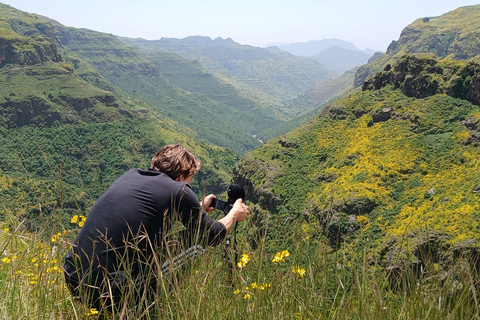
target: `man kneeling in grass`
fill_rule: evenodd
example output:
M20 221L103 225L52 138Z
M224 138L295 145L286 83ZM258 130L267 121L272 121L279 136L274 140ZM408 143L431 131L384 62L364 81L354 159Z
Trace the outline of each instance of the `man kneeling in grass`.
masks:
M215 245L220 244L236 222L245 220L249 213L249 208L238 198L229 213L216 222L207 214L215 210L210 206L215 195L208 195L200 203L189 185L193 176L200 168L200 161L195 158L193 154L181 145L167 145L159 150L152 160L149 170L135 169L130 170L117 179L110 187L107 192L100 197L92 208L80 232L74 241L71 250L66 253L64 266L66 282L73 295L81 298L83 302L97 309L122 307L126 304L137 304L155 300L155 295L158 291L158 281L162 276L162 266L166 260L165 255L170 249L167 234L174 221L180 221L186 228L181 234L184 245L191 248L180 257L184 259L202 253L204 245ZM173 261L170 266L176 267Z

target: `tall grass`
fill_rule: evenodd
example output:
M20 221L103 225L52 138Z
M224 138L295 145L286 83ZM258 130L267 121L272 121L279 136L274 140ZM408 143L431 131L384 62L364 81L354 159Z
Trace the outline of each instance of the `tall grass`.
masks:
M97 313L73 298L63 281L62 257L69 248L76 231L55 230L49 233L46 228L35 233L26 232L21 223L14 229L8 228L4 223L0 224L0 319L93 319L100 318L131 319L269 319L470 319L479 317L478 278L467 259L459 259L455 266L446 271L429 264L421 273L411 271L409 267L400 265L395 269L386 269L376 264L366 252L347 253L341 250L333 252L321 241L307 246L303 240L295 236L299 232L292 232L293 249L269 252L263 238L255 250L250 249L246 240L240 238L240 262L232 270L222 256L223 247L210 248L198 259L191 263L177 276L158 276L158 293L153 303L142 303L136 306L125 304L115 314Z

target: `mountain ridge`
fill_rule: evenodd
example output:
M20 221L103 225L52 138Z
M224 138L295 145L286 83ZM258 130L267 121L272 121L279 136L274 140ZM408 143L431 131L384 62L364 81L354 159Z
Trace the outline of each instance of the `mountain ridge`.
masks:
M200 44L194 41L197 37L190 37L186 39L143 40L124 38L119 38L129 45L138 47L140 51L145 54L156 50L173 52L189 60L196 60L209 71L227 78L231 78L238 89L264 104L273 107L277 107L318 83L334 77L333 73L315 61L294 56L286 52L270 50L247 45L233 44L229 41L229 45L213 45L215 41L207 37L198 37ZM288 111L280 107L280 111L288 115ZM207 40L209 45L204 45Z
M480 46L478 41L477 32L480 27L477 17L480 11L480 5L475 5L458 8L440 16L426 19L422 18L418 19L403 29L399 39L391 43L387 49L386 53L379 57L374 61L363 66L358 70L354 83L355 87L360 87L367 77L381 71L388 63L393 64L400 56L410 53L432 53L436 55L440 58L446 58L462 60L470 59L480 54Z
M349 42L336 38L332 38L330 39L316 40L312 40L305 42L297 42L289 44L278 45L276 46L285 51L289 52L295 55L304 56L314 56L325 50L330 48L336 46L340 47L344 49L359 52L372 56L376 51L371 49L359 50L353 43Z

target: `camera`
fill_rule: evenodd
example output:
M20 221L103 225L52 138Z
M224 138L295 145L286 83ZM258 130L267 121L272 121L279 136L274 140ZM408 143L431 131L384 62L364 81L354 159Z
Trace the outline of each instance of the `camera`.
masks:
M209 206L221 211L225 214L225 215L229 213L229 212L233 207L233 205L238 198L246 199L245 198L245 192L244 188L237 184L233 184L229 186L228 191L228 200L226 201L221 200L214 198Z

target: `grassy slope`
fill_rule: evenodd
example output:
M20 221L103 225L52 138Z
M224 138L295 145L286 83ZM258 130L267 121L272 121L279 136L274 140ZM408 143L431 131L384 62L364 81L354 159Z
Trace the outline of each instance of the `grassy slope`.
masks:
M390 273L369 261L362 254L330 253L322 243L318 244L315 252L308 254L306 249L315 241L300 223L289 234L293 249L286 251L284 246L270 253L261 247L256 250L249 249L244 238L240 240L242 256L241 262L242 268L234 268L231 273L221 257L222 247L206 250L202 257L183 267L181 277L163 277L158 279L159 286L155 304L143 303L134 307L127 301L121 304L126 312L121 316L117 314L108 318L136 319L216 319L220 316L230 319L348 319L352 318L371 319L473 319L479 317L477 280L464 259L459 259L448 273L435 271L435 263L428 264L423 277L417 279L413 273L407 273L394 285L390 279ZM77 320L102 318L97 311L90 309L72 297L65 285L62 265L63 253L70 248L70 241L79 229L78 223L72 223L74 230L68 231L57 228L53 232L25 233L4 222L0 222L0 247L2 251L0 262L0 310L4 319L42 318Z
M255 101L246 95L241 93L233 86L220 80L204 68L196 61L191 62L175 54L167 52L154 52L145 56L155 64L163 76L170 81L184 90L207 97L216 103L224 105L226 110L220 117L226 118L237 126L243 125L248 132L256 133L263 128L267 128L279 123L284 119L279 113L261 106Z
M289 217L306 219L318 227L333 214L341 224L340 228L348 228L348 215L354 215L361 226L361 236L379 239L376 246L385 238L433 230L446 233L450 245L468 239L478 240L480 224L478 194L473 192L480 183L477 173L480 150L474 145L466 143L472 132L459 122L468 118L480 120L480 108L465 101L439 95L423 99L408 98L396 90L385 88L380 91L358 92L334 103L334 107L326 109L324 117L320 117L282 137L268 142L265 146L246 155L237 166L237 179L246 179L252 184L250 194L265 208L267 203L277 202L277 208L269 207L282 219ZM375 114L381 113L384 108L391 108L399 117L383 122L373 123L372 119ZM349 232L344 229L344 237Z

